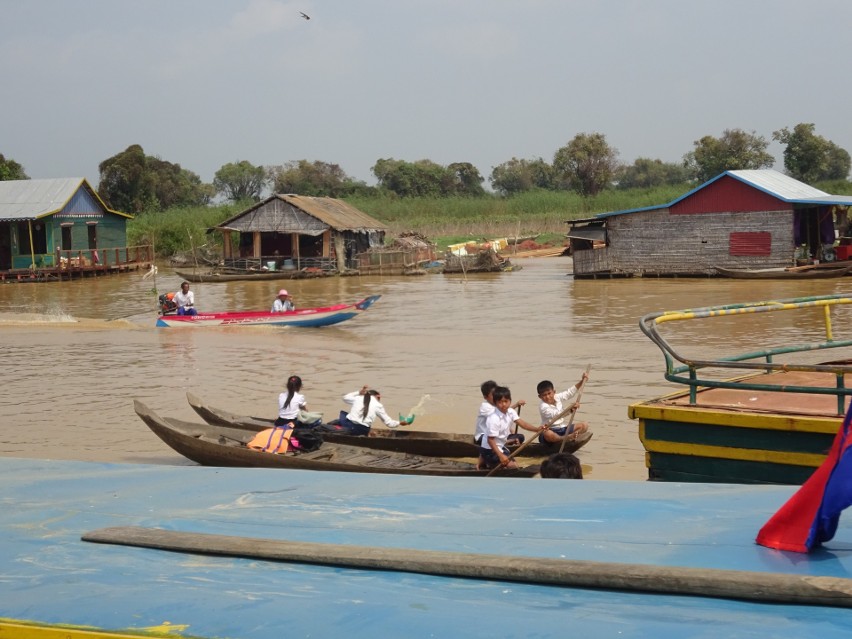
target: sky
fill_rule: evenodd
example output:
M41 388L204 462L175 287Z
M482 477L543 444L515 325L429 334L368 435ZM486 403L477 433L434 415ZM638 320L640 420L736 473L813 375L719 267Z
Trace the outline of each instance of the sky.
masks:
M31 178L82 177L97 185L99 163L136 143L148 154L178 164L210 182L221 165L246 160L257 166L304 160L338 164L350 177L375 185L371 169L378 159L473 163L487 180L493 168L513 158L553 160L554 153L579 133L602 133L627 165L640 156L678 163L699 138L737 128L771 139L774 130L814 122L815 132L852 153L852 43L847 32L852 20L850 0L271 0L0 0L0 153L20 163ZM783 146L770 142L776 169L783 171Z

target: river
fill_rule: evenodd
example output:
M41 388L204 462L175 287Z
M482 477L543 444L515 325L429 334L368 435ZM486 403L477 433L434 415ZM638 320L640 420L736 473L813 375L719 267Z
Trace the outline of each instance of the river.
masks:
M416 412L414 429L471 433L480 398L479 383L490 378L510 387L514 398L529 401L520 416L534 422L537 414L535 388L540 379L552 379L559 391L576 382L588 364L592 368L577 420L589 421L595 436L580 453L587 478L645 480L644 455L635 423L627 417L627 405L677 389L663 379L664 363L660 351L638 330L639 317L654 311L842 292L849 289L849 280L755 281L720 279L651 279L573 280L570 258L531 258L514 260L523 270L500 274L336 278L192 285L200 310L268 309L279 288L286 287L300 308L356 301L372 293L383 296L367 313L341 325L318 329L270 328L183 329L156 328L156 288L161 292L177 290L181 281L168 267L161 267L155 281L138 273L58 283L0 285L0 324L3 388L0 398L0 455L109 462L190 464L158 440L134 414L132 400L137 397L159 413L197 421L184 396L190 390L213 404L234 412L274 417L278 395L290 373L302 376L309 408L331 420L343 406L339 397L366 384L381 391L383 402L391 414ZM755 324L729 323L717 335L699 327L685 327L678 335L679 344L712 353L731 348L748 349ZM800 329L785 319L771 319L760 331L782 338Z

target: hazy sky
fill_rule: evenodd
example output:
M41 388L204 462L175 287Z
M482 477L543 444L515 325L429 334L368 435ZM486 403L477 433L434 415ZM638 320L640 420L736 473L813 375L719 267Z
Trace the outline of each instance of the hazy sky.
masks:
M720 136L727 127L753 131L769 139L776 129L814 122L817 133L852 152L852 0L373 0L0 0L0 153L21 163L31 178L84 177L97 184L99 162L133 145L199 174L207 182L224 163L246 160L259 166L303 159L339 164L348 175L374 185L371 168L379 158L473 163L487 180L493 167L514 157L552 161L554 152L580 132L602 132L627 164L642 156L677 162L704 135ZM771 143L777 169L783 170L780 145Z

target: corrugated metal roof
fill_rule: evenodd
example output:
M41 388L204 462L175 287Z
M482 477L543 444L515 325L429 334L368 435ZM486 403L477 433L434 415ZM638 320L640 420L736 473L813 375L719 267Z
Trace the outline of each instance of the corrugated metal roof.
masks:
M100 199L97 193L84 178L76 178L65 178L22 180L0 181L0 220L9 221L35 219L53 214L61 210L73 197L84 184L106 211L128 217L132 216L109 209Z
M761 170L732 170L725 173L756 188L782 200L790 202L817 197L829 196L829 194L772 169L765 169Z
M814 204L852 206L852 196L832 195L813 187L772 169L761 169L757 170L733 170L727 171L713 178L666 204L604 213L597 215L597 219L621 215L672 207L672 206L727 175L786 202L797 204Z
M216 228L225 228L239 230L290 232L298 232L312 235L316 234L315 229L306 228L304 220L294 219L288 222L283 218L292 218L283 211L274 211L273 215L274 219L270 218L269 212L261 217L256 216L263 209L270 209L269 204L277 200L284 202L316 219L336 231L387 231L387 226L341 200L327 197L313 197L290 194L278 194L269 197L246 210L219 224ZM250 225L245 225L250 219Z
M56 179L43 179L0 181L0 220L20 220L33 219L57 212L71 199L84 180L83 178L60 178Z

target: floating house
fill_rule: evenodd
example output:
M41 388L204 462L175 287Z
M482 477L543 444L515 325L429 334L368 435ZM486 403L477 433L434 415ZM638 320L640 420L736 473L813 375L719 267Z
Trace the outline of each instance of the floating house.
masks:
M703 276L716 274L715 267L736 269L795 267L796 262L845 260L852 256L852 246L835 247L837 227L845 233L848 206L852 205L852 196L831 195L774 170L730 170L667 204L606 213L591 218L568 221L575 278L641 276Z
M61 178L25 180L0 181L0 280L48 280L118 272L149 265L153 257L150 246L127 247L126 223L132 216L107 207L85 178Z
M224 267L246 270L253 269L343 271L357 268L357 255L382 244L387 229L385 225L345 202L336 198L303 196L292 194L275 194L213 228L224 235Z

